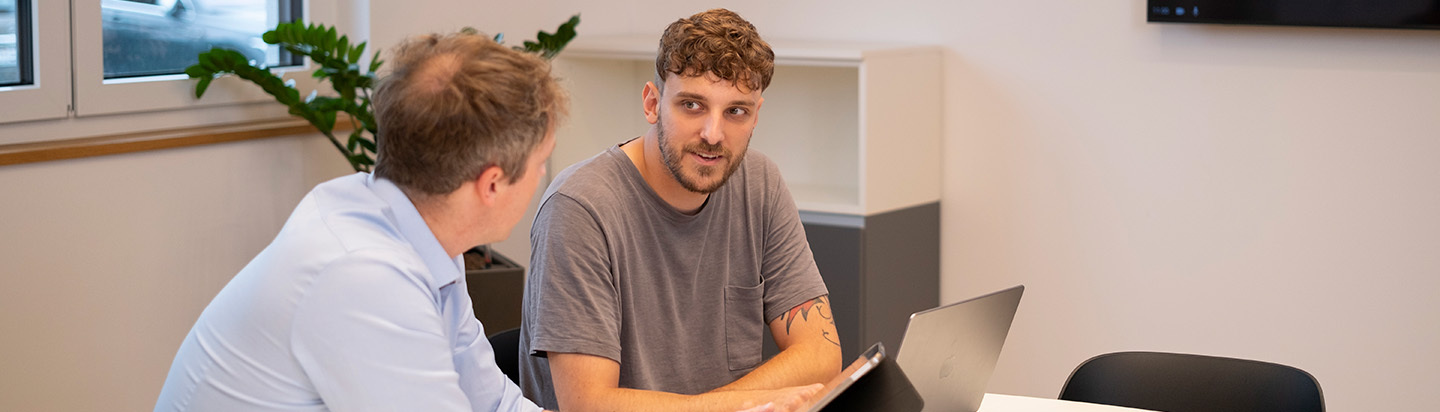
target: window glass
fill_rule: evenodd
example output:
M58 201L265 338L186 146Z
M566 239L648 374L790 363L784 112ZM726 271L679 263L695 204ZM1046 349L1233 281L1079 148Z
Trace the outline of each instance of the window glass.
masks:
M102 0L103 63L105 79L178 74L196 62L196 55L216 46L236 50L256 61L262 61L271 66L289 65L293 58L264 43L260 36L282 20L289 21L297 16L290 0Z
M30 65L28 57L22 61L21 35L22 31L21 22L21 12L18 0L0 0L0 86L8 86L25 84L29 83L21 71L22 67Z

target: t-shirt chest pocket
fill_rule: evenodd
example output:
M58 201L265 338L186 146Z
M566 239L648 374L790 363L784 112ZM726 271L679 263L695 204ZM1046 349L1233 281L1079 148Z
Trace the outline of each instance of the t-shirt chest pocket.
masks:
M763 316L764 283L754 286L727 286L725 290L724 322L725 328L725 344L729 369L733 371L741 371L755 368L761 363L765 324Z

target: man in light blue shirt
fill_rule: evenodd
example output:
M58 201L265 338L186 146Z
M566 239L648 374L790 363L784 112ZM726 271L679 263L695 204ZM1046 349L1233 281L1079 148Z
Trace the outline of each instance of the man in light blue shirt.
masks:
M273 242L231 280L202 313L180 347L154 410L158 411L539 411L497 367L482 325L474 318L459 256L471 247L504 239L523 214L545 172L544 165L555 144L554 127L566 110L566 99L544 60L503 47L481 35L423 36L401 45L391 60L395 70L379 84L374 98L380 130L375 175L360 173L322 183L304 197Z

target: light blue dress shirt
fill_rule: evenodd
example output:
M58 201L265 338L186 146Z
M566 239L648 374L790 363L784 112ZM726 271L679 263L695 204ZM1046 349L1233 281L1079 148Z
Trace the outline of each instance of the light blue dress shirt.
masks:
M299 204L274 241L231 280L202 313L180 347L154 409L161 411L539 411L495 365L493 351L473 314L460 259L448 256L410 201L392 182L361 173L336 179L317 186Z

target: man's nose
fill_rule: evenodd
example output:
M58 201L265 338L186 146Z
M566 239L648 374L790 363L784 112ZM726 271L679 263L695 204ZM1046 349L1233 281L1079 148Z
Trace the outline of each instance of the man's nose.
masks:
M720 112L706 117L705 122L701 130L701 137L708 145L719 145L725 138L722 126L722 120Z

